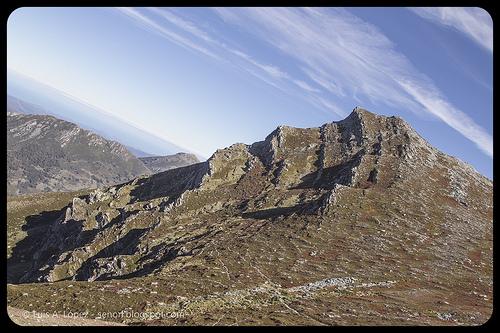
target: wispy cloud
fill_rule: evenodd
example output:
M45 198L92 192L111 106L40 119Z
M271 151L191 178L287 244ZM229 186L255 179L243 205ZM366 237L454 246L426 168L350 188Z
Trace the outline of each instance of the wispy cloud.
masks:
M322 111L332 112L343 118L347 114L338 107L333 107L333 102L324 96L316 96L312 99L309 94L322 94L322 91L312 86L315 82L308 83L300 78L294 77L276 65L260 61L246 52L220 40L217 36L206 31L193 22L178 15L168 8L148 8L144 9L128 8L118 8L118 10L138 23L143 28L158 34L181 46L202 53L247 73L285 93L296 98L300 98L316 107ZM163 20L155 20L145 12L152 13ZM188 35L181 35L171 28ZM319 99L323 102L318 103Z
M252 58L251 56L241 51L229 48L225 48L232 53L245 60L256 67L260 69L271 76L277 79L289 79L290 77L289 75L276 66L261 63Z
M431 87L427 87L423 86L419 83L413 82L406 80L398 83L420 104L427 110L432 110L432 113L439 118L473 142L486 154L491 157L493 156L493 141L491 136L478 125L466 114L453 106L442 97L439 92Z
M491 18L487 12L481 8L463 7L418 7L416 8L410 8L413 12L422 17L436 23L451 27L463 33L484 48L492 52L493 50L493 23Z
M154 33L156 33L172 42L189 50L193 50L201 53L215 59L220 59L216 54L184 37L168 29L157 23L136 9L130 8L125 8L121 7L116 9L131 18L143 28L148 30Z
M159 15L174 25L175 25L181 29L188 32L197 37L207 42L214 43L220 43L215 39L214 39L207 33L198 27L193 23L174 14L170 11L165 9L150 7L148 10Z
M336 101L351 99L361 104L367 101L374 105L386 105L420 114L424 112L435 116L473 142L487 155L492 156L492 137L464 112L452 105L427 76L419 72L405 56L397 51L394 44L374 26L353 15L345 9L305 8L218 8L212 9L230 29L233 24L252 34L272 51L279 53L288 64L293 63L294 69L273 62L260 60L258 55L241 45L239 40L223 41L217 33L179 15L169 9L127 9L119 10L138 23L142 28L150 30L179 45L235 67L292 96L302 99L319 110L342 117L347 114Z
M312 87L307 83L304 81L296 79L297 80L293 80L293 81L296 85L304 90L308 91L309 92L314 92L318 93L322 91Z
M310 70L306 68L302 68L302 71L313 81L317 84L322 87L326 90L331 92L341 97L346 97L345 93L339 85L335 83L334 79L329 78L323 73L315 73Z
M251 8L239 9L218 8L214 11L226 22L240 25L289 56L299 62L300 66L307 76L322 87L331 91L351 96L355 99L362 97L367 98L370 102L384 104L399 108L405 108L416 113L426 112L435 116L473 142L488 156L492 156L492 137L464 112L452 105L426 75L419 72L404 55L396 51L392 42L374 26L342 9L331 9ZM318 103L323 104L319 98L313 98Z

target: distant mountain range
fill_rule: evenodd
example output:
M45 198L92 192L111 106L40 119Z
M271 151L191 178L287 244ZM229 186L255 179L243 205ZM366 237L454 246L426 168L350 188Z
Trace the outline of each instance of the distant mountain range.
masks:
M150 173L149 169L137 158L118 142L107 140L87 130L83 130L75 124L47 115L32 115L9 112L7 114L7 190L9 195L14 195L37 192L70 191L85 188L91 188L123 182L137 176Z
M174 155L164 156L160 156L140 157L139 159L150 169L152 173L157 173L176 168L197 163L200 162L196 156L192 154L184 153L178 153Z
M130 148L134 151L144 152L145 156L161 156L174 154L178 152L190 152L189 150L145 131L105 111L88 104L52 87L8 69L8 83L7 87L8 99L8 105L17 105L17 112L37 114L48 114L64 120L72 122L84 129L90 130L109 140L117 141ZM20 103L31 104L27 112L23 106L19 107ZM206 159L202 156L197 157L201 159Z
M39 106L8 96L7 105L7 154L8 180L7 189L8 195L16 195L39 192L70 191L116 184L127 181L140 175L160 172L166 170L199 162L194 154L181 153L170 156L154 156L136 149L127 147L116 141L108 140L97 134L81 128L75 124L46 114L49 113ZM142 161L137 157L146 158L146 163ZM150 168L144 164L149 164Z
M133 154L137 157L139 158L146 157L151 157L156 155L148 153L147 153L143 151L133 147L125 145L126 148Z

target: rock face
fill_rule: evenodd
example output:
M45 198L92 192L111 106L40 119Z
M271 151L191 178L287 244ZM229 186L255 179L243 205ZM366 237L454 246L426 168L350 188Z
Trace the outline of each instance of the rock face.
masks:
M185 153L178 153L173 155L161 156L141 157L139 158L149 170L153 173L157 173L176 168L198 163L200 162L197 157L193 154Z
M127 181L140 175L150 173L143 163L131 154L119 143L107 140L89 131L82 129L76 125L47 115L32 115L7 112L7 175L8 181L7 188L9 196L30 193L56 191L71 191L79 189L96 187L114 184Z
M463 322L476 322L487 319L492 297L481 300L481 310L470 319L468 310L458 310L463 299L471 299L472 292L491 296L492 274L492 182L462 162L434 149L401 118L379 116L357 107L345 120L305 129L280 126L262 141L251 145L237 144L216 151L208 161L148 176L75 198L60 213L59 219L47 220L45 234L31 237L35 245L14 247L9 264L14 265L21 257L31 260L30 268L9 276L10 282L38 282L70 279L87 281L149 277L153 275L158 279L175 277L182 281L199 281L189 292L179 288L178 294L204 298L215 290L228 290L254 296L256 290L263 290L291 307L284 295L318 310L336 297L331 288L364 288L362 294L375 303L380 300L368 288L377 288L383 294L388 287L398 309L404 308L419 313L421 301L453 292L454 317Z

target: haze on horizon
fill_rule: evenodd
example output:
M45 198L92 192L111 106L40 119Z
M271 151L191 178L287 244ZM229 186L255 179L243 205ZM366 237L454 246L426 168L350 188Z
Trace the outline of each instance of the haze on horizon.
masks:
M19 8L9 16L7 31L7 66L9 70L25 75L74 97L168 141L204 156L209 156L217 149L239 142L250 143L261 140L279 125L311 127L342 119L357 105L375 113L402 116L433 146L470 164L492 180L493 93L492 89L493 65L492 21L488 13L479 8L136 8L28 8Z

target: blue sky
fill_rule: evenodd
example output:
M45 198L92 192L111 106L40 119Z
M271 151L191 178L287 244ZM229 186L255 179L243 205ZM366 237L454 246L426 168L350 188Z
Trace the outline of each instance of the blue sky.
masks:
M8 69L26 75L108 112L142 129L206 157L218 149L236 142L250 143L261 140L278 125L309 127L343 119L357 104L375 113L402 116L432 145L471 164L481 173L492 178L492 128L493 110L492 75L492 20L484 10L476 8L162 8L21 8L12 13L8 22Z

